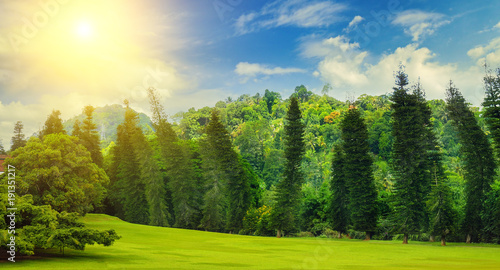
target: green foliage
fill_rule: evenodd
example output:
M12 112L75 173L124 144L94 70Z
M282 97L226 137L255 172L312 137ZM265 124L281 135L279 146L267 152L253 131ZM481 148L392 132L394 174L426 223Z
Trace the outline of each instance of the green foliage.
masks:
M276 190L276 204L273 208L272 217L273 224L278 231L278 237L282 231L291 231L295 230L301 187L303 183L304 179L303 173L301 169L302 158L305 151L305 145L304 138L305 126L302 122L302 117L297 98L291 98L290 105L287 114L284 128L285 132L284 140L285 150L285 167L283 177L277 185Z
M25 136L22 132L24 125L23 127L22 121L17 121L14 128L14 135L11 140L11 145L10 152L12 152L16 150L18 148L23 147L25 146L27 142L25 138Z
M483 116L486 121L488 128L491 133L494 144L494 147L498 158L500 158L500 68L495 75L490 74L486 74L484 78L485 96L483 104L484 110Z
M330 185L331 195L328 206L329 218L331 222L333 230L343 233L347 233L348 226L350 223L350 213L348 209L349 201L349 192L348 183L346 183L345 168L345 154L340 144L334 148L334 152L332 162L332 169Z
M17 191L19 195L32 194L36 205L48 204L57 211L77 212L83 214L92 211L94 207L100 204L105 194L105 187L110 180L104 171L93 163L89 153L82 145L78 144L78 138L59 133L46 135L43 140L33 137L28 141L27 145L11 153L12 158L6 159L6 163L21 169L17 173Z
M484 223L481 217L481 213L485 212L485 207L484 203L486 196L490 191L494 176L496 167L492 150L489 141L479 125L475 116L465 101L462 95L457 88L456 89L450 81L450 86L446 89L447 105L449 116L453 121L454 125L458 132L458 136L461 144L461 153L463 158L464 168L464 178L466 182L465 189L466 198L465 213L463 224L464 231L468 236L467 242L471 241L475 242L480 240L480 234L483 229Z
M58 110L53 110L51 114L48 116L43 129L42 129L40 133L40 137L41 139L45 136L51 134L55 134L59 133L66 134L66 132L63 127L61 117L60 119L61 112Z
M93 162L97 165L102 168L103 166L103 158L100 147L100 143L99 136L97 131L97 127L93 121L93 115L95 108L91 106L87 106L82 110L86 117L83 121L82 125L80 127L79 120L75 121L75 123L72 135L77 137L80 139L80 143L90 152Z
M252 208L247 211L246 215L243 220L243 228L246 233L251 235L266 236L271 236L275 234L275 230L271 227L270 222L270 214L272 210L269 206L264 205L258 208Z

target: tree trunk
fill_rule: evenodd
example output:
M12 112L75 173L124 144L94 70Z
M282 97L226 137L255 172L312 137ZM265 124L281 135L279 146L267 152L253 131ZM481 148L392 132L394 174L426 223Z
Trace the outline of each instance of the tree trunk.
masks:
M431 242L435 242L435 237L436 236L432 235L431 234L429 242L430 241Z
M279 228L277 231L277 238L281 238L281 231Z
M446 242L445 237L447 236L443 235L441 237L441 244L442 246L446 246Z
M406 233L405 232L403 240L403 244L408 244L408 234Z
M371 232L366 232L365 241L367 241L371 240Z
M469 244L471 243L471 235L469 234L467 234L466 243Z

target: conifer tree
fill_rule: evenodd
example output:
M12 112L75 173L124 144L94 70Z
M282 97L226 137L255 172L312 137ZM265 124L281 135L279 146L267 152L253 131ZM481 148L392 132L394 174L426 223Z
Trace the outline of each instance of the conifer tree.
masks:
M481 216L484 212L486 195L490 192L495 174L496 165L494 160L493 151L485 134L481 129L473 113L460 92L450 80L450 84L446 91L446 99L448 112L458 133L459 140L461 144L461 151L464 164L464 179L466 183L465 190L466 199L465 212L465 217L462 228L467 235L466 243L480 241L481 231L483 230L484 224Z
M94 163L100 167L104 166L103 165L103 157L100 148L100 144L98 132L97 127L93 121L93 113L95 108L89 105L89 106L84 107L83 112L86 116L82 123L83 125L79 125L77 126L79 130L73 131L74 134L76 131L76 136L80 138L80 142L91 154L92 159ZM76 121L75 124L76 127Z
M62 123L62 119L60 118L61 112L58 110L53 110L51 114L48 116L43 129L40 134L40 138L42 138L47 135L50 134L54 134L59 133L66 134L66 132L63 127Z
M378 211L377 206L377 194L372 169L373 162L369 154L368 132L360 111L351 105L345 116L341 123L341 135L345 161L343 163L343 172L348 189L350 220L355 230L366 232L366 240L370 240L372 234L376 229Z
M14 135L11 140L11 145L10 152L12 152L18 148L23 147L26 145L27 141L25 138L25 136L22 131L24 126L23 127L22 121L17 121L14 128Z
M332 193L328 208L331 220L332 229L342 234L348 233L347 232L350 214L348 210L349 200L349 190L347 186L344 169L345 163L345 155L340 144L335 147L332 160L332 171L330 181L330 189Z
M497 75L492 75L491 73L487 73L484 78L485 96L482 106L484 107L484 112L483 117L485 118L489 131L491 132L494 144L494 148L496 153L497 159L500 159L500 69L497 69Z
M70 135L81 138L81 132L82 132L80 127L81 123L78 119L76 119L74 124L73 127L72 134Z
M6 155L6 152L4 147L0 139L0 155Z
M277 230L277 237L281 237L282 233L286 231L291 231L295 229L296 219L300 197L302 184L304 180L304 175L301 166L303 156L305 152L305 145L304 138L305 126L302 122L302 117L297 98L293 97L290 100L290 105L287 112L285 126L284 142L285 148L285 167L283 177L276 187L276 204L271 215L272 222Z
M392 165L395 180L394 187L394 213L393 218L396 226L396 230L404 235L403 244L408 244L408 235L420 232L426 224L426 210L425 199L427 195L425 185L429 182L426 171L428 162L426 153L428 149L426 141L427 137L424 118L422 114L418 96L408 92L408 78L402 68L397 72L396 79L396 87L391 98L392 102L393 134L394 139Z

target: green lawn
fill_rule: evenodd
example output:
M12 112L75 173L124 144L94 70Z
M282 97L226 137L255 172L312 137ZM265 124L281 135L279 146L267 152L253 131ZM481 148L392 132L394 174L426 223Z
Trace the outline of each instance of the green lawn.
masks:
M85 251L66 251L66 255L62 256L55 252L53 256L46 256L10 263L0 263L0 268L18 269L153 269L500 269L500 247L492 245L468 245L451 243L444 248L437 243L426 243L414 242L404 246L398 241L373 241L318 239L310 238L283 238L242 236L130 224L106 215L90 214L84 218L90 228L104 229L113 228L123 237L110 247L96 246L88 246Z

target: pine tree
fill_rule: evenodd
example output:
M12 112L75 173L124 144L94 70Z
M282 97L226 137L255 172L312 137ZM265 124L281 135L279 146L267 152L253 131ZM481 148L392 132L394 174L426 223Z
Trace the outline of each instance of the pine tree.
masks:
M12 152L18 148L23 147L25 146L27 142L25 138L25 136L22 131L24 126L23 127L22 121L17 121L14 128L14 135L11 140L11 145L10 152Z
M461 146L461 154L464 164L464 179L466 183L465 190L466 197L465 214L465 219L463 225L463 229L467 236L466 243L475 242L480 240L481 232L484 226L483 221L481 216L485 209L484 203L486 196L491 190L491 185L495 176L495 163L492 149L486 136L479 126L475 117L459 90L453 86L452 81L446 90L446 99L449 116L457 130L459 139Z
M54 134L59 133L66 134L66 132L63 127L61 117L60 119L61 112L58 110L53 110L51 114L48 116L43 129L40 133L40 138L42 138L47 135L50 134Z
M97 130L97 126L93 122L93 113L95 108L91 106L87 106L83 108L83 113L87 116L83 121L82 126L76 125L75 121L75 125L78 129L73 131L73 136L76 136L80 138L80 142L91 154L92 159L94 163L100 167L104 166L103 165L103 158L100 147L99 135Z
M225 127L219 119L217 111L213 109L210 121L206 128L207 140L203 143L204 149L204 157L203 162L207 164L208 193L205 196L205 210L202 222L214 221L216 217L221 217L224 215L215 215L214 218L208 216L216 213L215 209L224 209L223 202L227 202L226 230L237 232L243 227L243 219L251 203L249 178L245 173L242 166L239 161L239 157L233 148L229 134ZM221 202L216 205L213 204L215 197L221 197ZM217 222L219 225L223 222Z
M332 161L332 171L330 181L330 189L332 193L328 208L330 214L332 229L341 233L346 234L348 227L350 214L348 210L349 200L349 192L346 181L344 169L345 163L345 155L341 145L338 145L334 150Z
M285 130L284 140L285 150L285 170L282 178L276 187L276 204L271 215L272 222L277 230L277 237L280 237L284 231L292 231L295 229L296 217L298 213L298 208L301 192L301 187L304 180L304 175L301 168L302 159L305 152L305 145L304 138L305 126L302 122L302 117L297 98L293 97L290 100L290 105L287 112L284 130Z
M129 107L128 101L125 102L126 107L124 123L120 124L117 129L117 140L116 145L113 149L113 156L114 158L112 167L115 174L111 178L110 199L113 204L114 210L118 216L130 222L142 224L150 224L150 215L149 211L150 207L146 194L146 183L144 177L141 176L141 162L139 154L139 147L144 146L141 142L143 136L142 131L138 125L138 114Z
M2 143L0 139L0 155L6 155L6 152Z
M393 218L396 225L396 230L404 235L403 244L408 244L408 235L420 232L426 224L426 210L425 199L427 195L425 185L429 183L427 169L428 168L426 134L425 123L419 103L419 96L407 92L408 78L402 68L397 72L396 79L396 87L393 88L394 92L391 98L392 102L393 135L394 136L392 165L395 180L394 187L394 213Z
M164 186L171 191L171 202L173 206L175 221L174 226L182 228L196 228L199 222L200 210L201 206L200 203L201 197L199 185L199 178L196 171L197 165L192 162L193 152L191 146L183 143L179 141L171 125L167 120L167 117L160 102L160 98L154 87L147 90L152 113L152 120L156 133L161 157L166 172L166 176L164 180ZM168 198L165 193L166 201Z
M484 78L485 96L484 101L482 105L484 108L484 112L483 117L485 118L489 131L491 132L494 144L494 148L496 152L497 159L500 159L500 69L498 69L496 76L491 74L487 74Z
M360 112L352 104L341 123L341 135L345 161L343 163L343 172L348 189L350 220L355 230L366 232L366 240L370 239L372 234L376 229L378 212L377 205L377 194L372 169L373 162L369 154L368 131Z
M71 135L77 137L79 137L80 138L82 134L80 133L82 132L80 127L81 123L78 119L76 119L74 124L73 126L73 130Z

